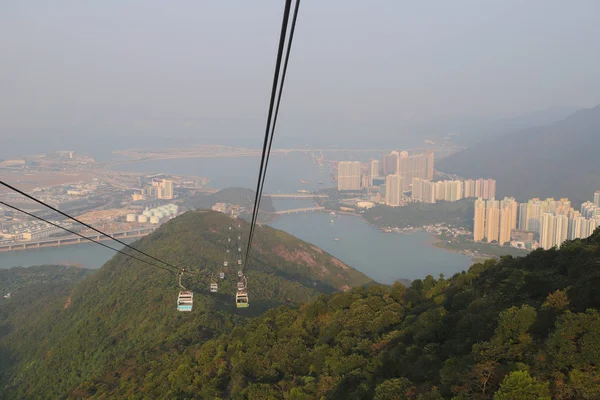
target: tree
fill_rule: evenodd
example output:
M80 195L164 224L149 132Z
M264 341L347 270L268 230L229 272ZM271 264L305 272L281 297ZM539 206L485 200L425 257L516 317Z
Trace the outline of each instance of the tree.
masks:
M505 377L501 384L499 389L494 396L494 400L550 400L549 383L547 382L542 383L531 377L527 371L514 371Z
M556 290L555 292L548 294L546 300L541 307L548 308L556 310L563 310L569 307L569 300L567 295L564 291L560 290Z
M415 388L410 380L403 378L393 378L395 379L390 379L383 382L376 387L374 400L409 400L414 398L415 392Z

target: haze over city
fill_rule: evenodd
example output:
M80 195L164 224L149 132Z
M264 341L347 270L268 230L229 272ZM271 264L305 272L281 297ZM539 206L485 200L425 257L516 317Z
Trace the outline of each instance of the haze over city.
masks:
M305 2L295 42L279 125L282 131L276 142L326 135L328 141L351 140L367 133L376 137L395 138L416 134L445 133L475 127L493 130L486 122L550 109L549 123L575 110L600 104L600 54L590 50L589 41L600 36L600 27L597 23L600 5L594 0L573 2L541 1L467 1L427 3L395 1L360 2L356 1ZM128 2L4 2L0 7L0 41L4 59L0 86L7 95L0 102L0 138L26 135L35 137L93 135L197 137L206 138L259 136L267 113L263 105L268 99L280 9L270 1L184 2L136 1Z
M213 2L138 0L92 2L32 0L0 3L0 225L0 399L58 398L171 399L559 400L600 398L600 75L600 2L589 0L398 1L231 0Z

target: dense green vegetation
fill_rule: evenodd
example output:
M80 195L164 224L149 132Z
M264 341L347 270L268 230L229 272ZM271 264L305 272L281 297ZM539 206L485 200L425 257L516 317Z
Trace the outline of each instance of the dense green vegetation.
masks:
M9 269L0 269L0 294L3 295L10 292L17 292L26 288L37 285L49 285L72 284L81 280L93 271L88 269L69 266L55 265L45 265L26 268L24 267L17 267Z
M498 256L509 255L517 257L526 255L530 250L521 249L508 246L500 246L494 243L479 242L475 242L470 239L463 236L451 237L447 235L443 234L436 237L440 240L435 243L436 247L454 251L462 251L466 250L476 252L481 255L494 256Z
M381 205L377 205L368 210L363 213L363 217L370 223L383 228L388 227L397 227L401 228L412 227L417 227L441 223L451 226L464 227L471 230L473 226L474 204L474 199L465 199L454 202L439 202L434 204L420 203L410 203L403 207L389 207Z
M11 365L2 365L2 393L8 398L49 397L94 398L295 399L411 399L415 400L464 399L595 399L600 397L600 294L600 229L589 239L567 242L561 249L537 250L520 259L508 256L478 264L450 278L429 276L406 287L400 284L359 286L349 291L325 293L302 305L291 304L272 309L249 321L217 298L199 294L195 312L183 315L174 312L168 290L172 285L166 275L117 258L73 288L70 307L64 308L64 297L57 296L56 305L46 299L45 309L15 327L15 313L8 318L10 332L0 339L0 352L10 355ZM179 242L184 243L180 262L185 263L187 234L203 244L212 233L210 228L199 233L186 232L187 221L199 217L208 228L222 217L213 213L189 213L163 227L149 241L172 252ZM271 266L269 259L280 245L289 246L295 239L274 230L264 230L257 261ZM298 265L290 279L301 287L310 270ZM264 274L276 280L277 270L267 273L256 265L254 276ZM334 285L332 274L324 274L324 286ZM174 239L167 232L177 227Z
M600 297L596 289L600 283L600 233L599 229L592 238L569 242L560 250L538 250L523 258L505 257L499 261L489 260L449 279L428 277L413 282L409 289L397 283L391 287L376 285L320 297L316 301L297 308L284 307L273 310L227 334L198 346L190 346L179 354L171 354L156 363L127 367L127 381L102 377L79 386L80 393L99 397L132 395L136 388L142 391L132 398L155 397L258 399L468 399L594 399L600 396L600 374L597 369L600 362Z
M285 304L291 305L312 300L318 295L372 282L369 278L345 265L324 252L287 234L268 227L258 229L247 273L251 307L240 312L234 308L235 268L226 269L227 278L219 283L219 294L209 294L208 289L212 273L220 271L223 262L231 218L211 211L193 211L167 222L152 234L134 243L139 248L171 263L193 271L184 277L183 283L195 292L193 312L184 314L176 312L176 301L178 290L176 275L147 265L118 254L99 270L78 284L55 285L43 290L34 287L15 291L10 301L0 301L0 354L2 358L0 373L0 398L59 398L65 394L78 395L72 390L88 380L102 378L114 382L128 382L126 370L157 365L209 339L229 331L237 324L270 308ZM247 224L242 222L242 237L247 237Z

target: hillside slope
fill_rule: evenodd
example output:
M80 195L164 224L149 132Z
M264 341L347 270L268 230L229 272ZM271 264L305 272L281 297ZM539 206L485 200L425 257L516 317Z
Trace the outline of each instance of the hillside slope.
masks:
M219 271L223 262L231 218L211 211L196 211L187 213L164 224L152 234L134 243L136 247L170 263L196 272L184 277L184 284L194 292L194 310L190 313L178 313L175 308L178 289L176 275L141 263L118 254L96 272L78 284L56 291L55 296L41 296L35 291L17 291L11 301L0 303L0 315L11 315L0 334L0 352L10 361L3 364L0 373L0 398L59 398L68 394L76 396L71 390L89 379L101 377L124 382L131 378L123 375L125 370L159 363L232 328L250 316L255 316L274 306L307 302L319 295L373 282L368 278L317 248L273 228L259 228L255 237L255 245L247 272L251 307L240 312L235 309L234 298L235 289L234 268L226 269L227 278L219 283L219 294L208 293L211 273ZM242 238L247 236L248 225L242 221ZM33 303L20 313L22 301Z
M550 197L560 198L565 196L578 203L593 199L593 192L600 189L600 158L596 152L600 147L600 105L594 108L581 110L566 118L550 125L496 138L476 144L469 148L439 161L435 167L441 171L472 178L495 178L498 182L498 196L513 196L522 201L535 197L545 198Z
M140 398L247 399L369 399L383 400L406 399L418 400L463 399L600 399L600 297L597 288L600 283L600 229L589 239L568 242L559 250L537 250L522 258L505 257L499 261L489 260L449 279L427 279L414 281L409 289L397 284L391 287L375 285L346 292L320 296L318 300L297 308L281 307L202 345L190 345L183 352L152 363L127 364L121 371L128 379L103 377L87 382L79 387L79 395L106 398L136 394Z

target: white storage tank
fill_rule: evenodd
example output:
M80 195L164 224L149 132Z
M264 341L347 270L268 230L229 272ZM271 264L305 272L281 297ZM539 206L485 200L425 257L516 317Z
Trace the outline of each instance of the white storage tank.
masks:
M152 211L147 209L142 213L142 214L147 217L153 216L152 215Z
M138 218L138 222L141 223L147 223L148 221L148 217L145 215L139 215Z
M154 216L150 218L150 223L153 224L158 224L160 222L160 218L156 217L158 216Z
M154 216L160 219L160 218L164 218L165 217L165 213L162 212L162 211L158 211L154 213Z
M134 214L127 214L126 217L126 221L129 222L135 222L136 220L136 215Z

